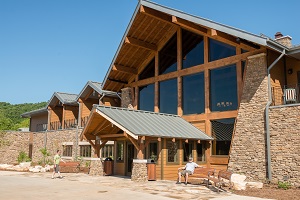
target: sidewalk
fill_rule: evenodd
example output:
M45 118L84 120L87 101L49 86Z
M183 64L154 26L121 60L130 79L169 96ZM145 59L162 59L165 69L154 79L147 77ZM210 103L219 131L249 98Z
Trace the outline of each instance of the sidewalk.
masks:
M262 198L240 196L232 194L228 192L220 192L220 194L211 189L206 188L204 185L183 185L185 184L177 185L172 181L149 181L145 183L132 182L128 177L123 177L107 176L95 177L80 173L76 174L72 173L63 173L64 178L62 179L56 178L51 180L51 173L12 172L6 171L0 171L0 189L1 199L24 199L24 197L34 200L47 199L63 199L67 200L86 199L92 200L107 199L113 200L136 199L150 200L157 199L165 200L170 199L195 199L234 200L240 199L251 200L258 200Z

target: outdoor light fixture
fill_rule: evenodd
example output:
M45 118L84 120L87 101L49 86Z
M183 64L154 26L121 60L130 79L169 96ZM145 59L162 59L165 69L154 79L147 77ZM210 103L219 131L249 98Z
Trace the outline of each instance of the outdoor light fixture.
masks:
M288 74L292 74L293 73L293 69L291 68L289 69L288 70Z

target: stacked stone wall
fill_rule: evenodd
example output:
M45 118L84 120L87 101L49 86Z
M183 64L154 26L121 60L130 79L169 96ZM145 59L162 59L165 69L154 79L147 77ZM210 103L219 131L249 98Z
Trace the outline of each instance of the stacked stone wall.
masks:
M276 183L279 181L287 181L295 186L300 187L300 105L295 106L271 107L269 116L270 122L271 161L272 175L272 182Z
M228 167L229 170L238 173L245 174L249 180L258 180L263 181L266 177L266 168L265 123L265 108L268 101L267 67L266 58L266 54L262 53L248 58L248 64L246 70L246 74L243 88L243 92L236 122L235 131L232 141Z
M0 163L7 164L13 164L17 163L17 159L20 152L23 151L28 154L29 152L29 144L30 132L9 131L4 131L0 132Z
M147 160L134 160L133 162L132 171L131 180L133 181L140 182L144 182L148 181L147 164Z

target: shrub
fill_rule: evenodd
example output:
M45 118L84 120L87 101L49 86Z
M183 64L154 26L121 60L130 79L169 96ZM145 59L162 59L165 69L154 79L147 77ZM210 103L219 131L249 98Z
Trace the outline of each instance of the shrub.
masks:
M280 182L279 180L278 184L278 188L281 188L285 190L289 189L291 186L291 184L287 182Z
M47 150L46 148L41 148L43 149L40 149L41 154L42 152L43 158L42 164L51 164L52 163L51 160L49 160L48 156L50 156L50 154Z
M18 163L24 162L28 162L31 161L31 160L27 154L23 151L22 150L19 154L17 159Z

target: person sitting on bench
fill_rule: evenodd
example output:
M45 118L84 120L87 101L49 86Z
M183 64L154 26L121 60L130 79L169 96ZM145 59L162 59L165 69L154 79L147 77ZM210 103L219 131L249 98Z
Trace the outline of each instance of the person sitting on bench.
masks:
M185 166L186 167L182 167L178 168L178 179L176 183L177 184L181 184L181 176L184 176L185 178L185 185L187 185L188 177L188 176L193 174L194 173L194 169L201 166L199 166L199 165L194 162L193 161L193 157L192 159L190 156L189 161Z

